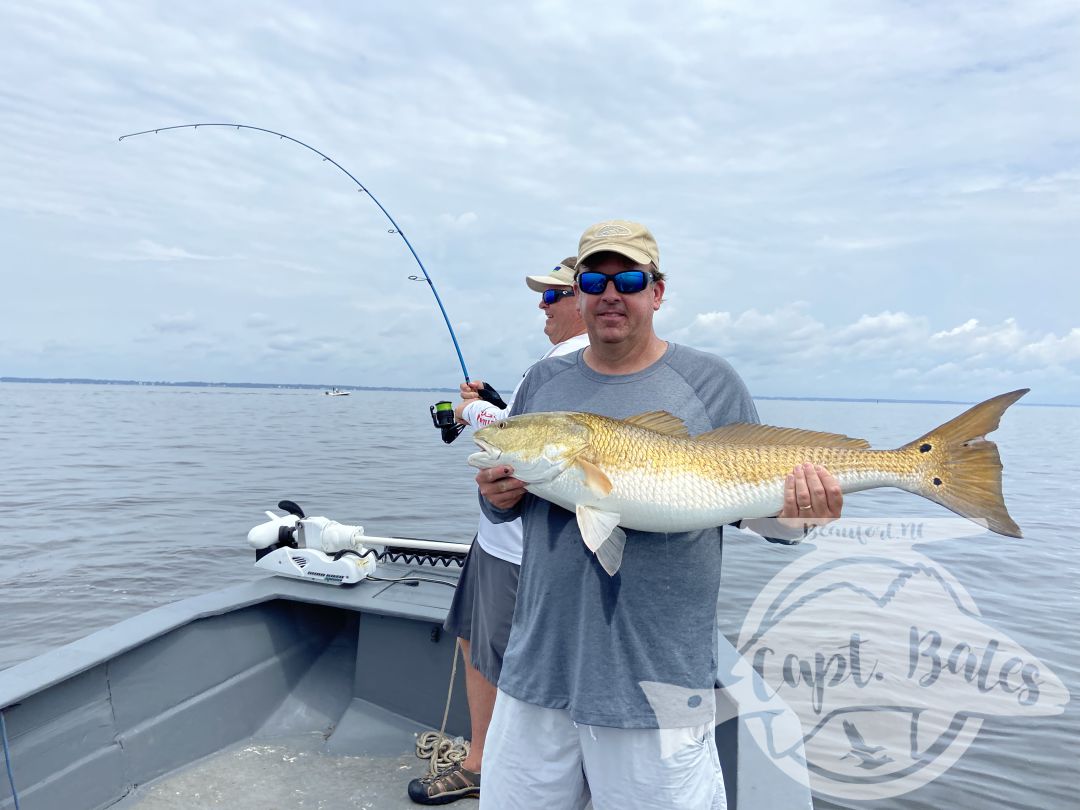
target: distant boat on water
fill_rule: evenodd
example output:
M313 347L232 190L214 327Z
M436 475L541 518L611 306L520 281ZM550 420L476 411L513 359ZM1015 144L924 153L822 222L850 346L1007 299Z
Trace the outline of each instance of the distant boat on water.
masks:
M322 392L328 396L349 396L351 392L347 391L340 390L335 387L330 390Z

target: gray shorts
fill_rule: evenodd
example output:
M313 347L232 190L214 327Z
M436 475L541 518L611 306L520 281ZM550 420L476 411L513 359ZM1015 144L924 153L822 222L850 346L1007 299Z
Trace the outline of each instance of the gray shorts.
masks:
M593 726L573 722L568 709L553 709L521 701L499 690L483 750L484 783L480 798L480 810L511 808L518 810L582 810L592 798L591 807L602 810L727 810L727 801L712 719L696 727L652 729Z
M492 684L497 685L509 636L516 598L519 570L519 566L487 553L475 539L464 564L444 626L445 630L470 642L472 665Z

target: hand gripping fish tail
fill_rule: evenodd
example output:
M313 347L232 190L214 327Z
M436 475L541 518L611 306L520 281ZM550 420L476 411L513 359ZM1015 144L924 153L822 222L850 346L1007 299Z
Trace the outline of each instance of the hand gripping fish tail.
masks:
M897 452L922 455L923 459L917 483L904 489L927 498L1002 535L1021 538L1021 530L1008 513L1002 494L1002 465L996 444L984 437L997 429L1004 411L1031 390L1021 389L986 400L916 440L900 448Z

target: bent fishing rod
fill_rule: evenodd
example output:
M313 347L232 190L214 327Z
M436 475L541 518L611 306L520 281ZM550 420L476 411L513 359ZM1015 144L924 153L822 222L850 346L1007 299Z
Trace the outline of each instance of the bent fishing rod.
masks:
M200 127L219 127L254 131L276 136L280 139L292 142L320 156L324 162L329 162L353 181L361 192L365 193L377 206L393 227L388 232L400 236L419 267L425 280L432 292L450 335L466 383L470 382L470 377L457 339L442 301L432 280L412 244L388 211L363 183L334 159L312 146L286 134L265 128L250 125L233 123L201 123L174 125L121 135L119 141L140 136L174 130L189 129L196 130ZM455 424L451 403L441 402L429 408L434 425L441 430L444 442L451 443L464 426ZM505 403L490 385L486 385L478 392L481 398L505 409ZM409 276L410 280L419 280L418 276Z

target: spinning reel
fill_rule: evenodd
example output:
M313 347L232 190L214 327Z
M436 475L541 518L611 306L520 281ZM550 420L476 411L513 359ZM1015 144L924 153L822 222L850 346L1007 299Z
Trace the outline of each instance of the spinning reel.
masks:
M456 421L453 402L441 400L428 408L435 428L439 430L443 441L448 444L452 443L461 433L465 425ZM479 398L502 409L507 407L505 402L494 388L485 382L483 388L477 391Z

